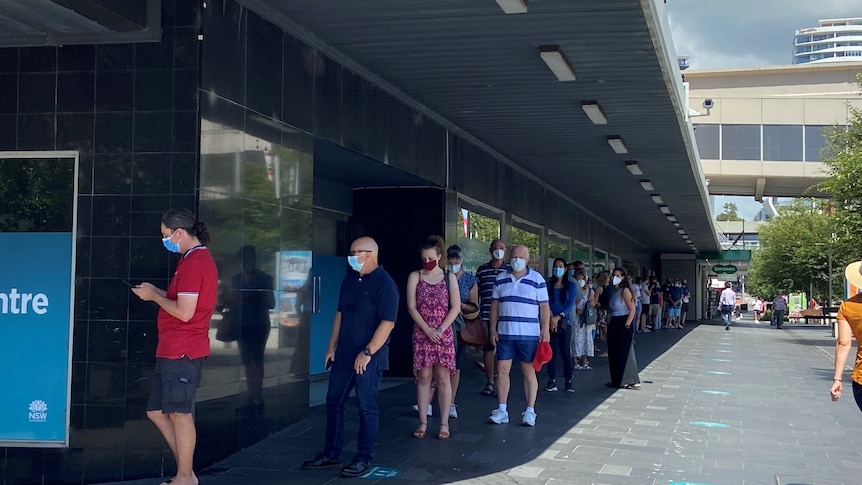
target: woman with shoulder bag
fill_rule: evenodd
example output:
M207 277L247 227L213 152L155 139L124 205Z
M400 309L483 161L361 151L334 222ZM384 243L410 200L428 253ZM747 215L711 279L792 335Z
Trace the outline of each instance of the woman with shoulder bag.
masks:
M574 366L574 370L592 370L588 358L594 356L594 340L593 335L598 317L594 290L586 285L586 273L582 270L575 274L576 288L576 314L573 323L573 356L577 361Z
M475 274L464 270L463 265L462 248L458 245L451 245L447 250L447 259L449 270L457 279L459 292L461 300L461 310L463 316L473 316L472 320L478 317L478 286ZM452 393L452 402L449 409L449 418L457 418L457 406L455 402L460 380L461 366L467 345L457 339L461 331L456 329L456 337L455 341L456 349L455 362L456 368L454 376L451 381Z
M565 381L565 388L567 392L574 392L572 381L573 373L570 341L572 329L568 323L572 314L575 301L575 289L566 276L566 261L560 257L553 260L553 275L548 281L547 285L549 296L549 304L551 313L550 326L550 337L552 346L556 344L562 358ZM552 357L547 366L547 372L549 380L544 390L551 392L559 390L555 381L556 367L556 359Z

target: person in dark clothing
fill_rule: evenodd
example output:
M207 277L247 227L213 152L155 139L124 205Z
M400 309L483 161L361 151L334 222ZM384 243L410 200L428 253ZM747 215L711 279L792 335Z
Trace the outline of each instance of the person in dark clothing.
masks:
M573 364L571 352L572 324L577 324L577 316L574 312L575 296L575 287L568 279L565 274L566 270L566 261L561 258L556 258L553 262L553 274L548 281L549 304L551 309L550 330L551 346L556 345L563 363L563 372L565 379L565 388L567 392L575 392L572 381L573 375ZM556 374L556 358L552 358L548 363L547 370L549 380L544 390L552 392L558 390L555 378Z
M635 299L624 268L614 268L611 284L608 288L608 308L611 316L608 325L608 332L607 337L610 380L607 385L614 388L639 389L640 383L634 351L633 340L635 330L632 324L635 317Z

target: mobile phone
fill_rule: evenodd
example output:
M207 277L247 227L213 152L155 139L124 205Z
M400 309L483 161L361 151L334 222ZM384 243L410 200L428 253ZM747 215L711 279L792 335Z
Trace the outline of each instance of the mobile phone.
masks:
M122 280L123 282L124 283L131 288L135 288L139 286L134 284L126 280Z
M332 359L328 359L326 360L325 369L329 369L332 367L333 361Z

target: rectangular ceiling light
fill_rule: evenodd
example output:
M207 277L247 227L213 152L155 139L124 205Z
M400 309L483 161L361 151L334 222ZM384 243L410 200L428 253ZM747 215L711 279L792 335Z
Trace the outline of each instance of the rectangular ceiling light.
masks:
M608 143L614 151L618 154L623 154L628 153L628 149L622 139L619 135L609 135L607 138Z
M590 100L592 101L582 101L582 108L589 118L593 124L598 125L607 125L607 118L604 112L598 102Z
M653 185L649 179L642 179L641 181L640 179L640 184L645 191L651 191L655 190Z
M504 12L506 14L512 14L527 13L527 0L495 0L496 2Z
M685 235L685 230L680 228L676 230L678 231L677 232L681 235Z
M627 170L629 170L632 175L643 175L643 172L637 161L628 161L627 160L626 165Z
M668 206L666 205L661 205L660 208L661 212L665 214L670 214L671 212Z
M658 194L653 194L651 197L651 198L655 203L660 205L664 203L660 195Z
M667 215L667 220L671 222L676 222L677 220L675 216L671 215Z
M678 222L673 222L673 224L675 227L679 227L682 225Z
M545 45L539 47L541 57L560 82L576 80L575 72L573 68L558 45Z

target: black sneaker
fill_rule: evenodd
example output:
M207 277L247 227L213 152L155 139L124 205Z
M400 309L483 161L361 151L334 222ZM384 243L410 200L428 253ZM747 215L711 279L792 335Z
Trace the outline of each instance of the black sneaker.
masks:
M318 453L313 459L304 461L302 464L302 468L307 469L327 469L341 467L342 463L341 461L334 460L327 457L322 453Z
M358 460L354 460L350 465L344 466L341 470L341 476L346 477L356 477L360 476L364 474L369 470L371 466L369 462L365 462Z
M565 388L566 392L570 392L571 393L575 392L572 381L566 381L565 386Z
M548 382L549 383L545 386L544 390L549 392L553 392L558 391L558 388L555 382L555 381L552 380Z

